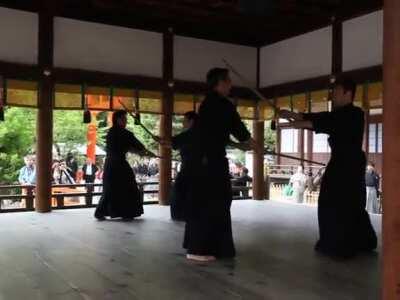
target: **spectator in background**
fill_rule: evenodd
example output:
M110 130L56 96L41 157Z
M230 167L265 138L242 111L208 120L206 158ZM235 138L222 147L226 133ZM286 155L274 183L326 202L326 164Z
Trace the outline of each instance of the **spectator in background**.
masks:
M242 169L239 177L235 178L234 177L233 186L238 187L247 187L248 183L251 183L253 178L248 175L249 171L246 167L242 167ZM243 190L240 192L242 197L247 198L248 198L248 190ZM234 193L234 195L237 195L237 193Z
M36 181L36 173L34 157L29 155L24 158L25 166L20 169L19 174L18 180L21 185L35 185Z
M67 155L66 162L67 170L70 176L75 180L77 179L78 164L75 158L72 153L69 152Z
M71 176L66 165L65 161L54 160L53 162L52 169L53 182L56 184L75 184L75 180Z
M290 181L291 184L293 189L293 199L298 203L303 203L304 199L304 193L306 189L307 180L307 176L304 173L303 168L302 166L298 166L297 171L294 175L291 176Z
M365 177L366 179L366 189L367 195L366 208L369 213L373 213L376 214L380 212L379 204L378 199L379 194L380 178L379 174L375 171L375 166L372 162L368 162L367 169Z
M83 166L82 168L83 174L83 178L86 184L87 183L94 183L96 176L96 172L98 171L98 167L94 164L90 158L87 158L86 162Z

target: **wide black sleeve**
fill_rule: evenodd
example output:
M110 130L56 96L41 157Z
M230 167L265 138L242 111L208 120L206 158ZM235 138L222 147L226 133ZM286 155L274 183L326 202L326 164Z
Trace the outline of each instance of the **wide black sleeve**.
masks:
M321 112L319 113L307 113L303 114L303 119L306 120L311 121L313 126L313 130L317 133L321 133L330 134L334 128L333 115L333 113L329 112Z
M145 150L145 146L136 138L132 132L128 131L125 131L127 132L126 136L128 145L128 148L130 152L140 152Z
M230 108L231 132L230 132L238 141L243 142L247 141L251 138L251 134L250 133L242 121L239 114L236 110L233 104Z
M172 147L174 150L178 150L182 148L183 146L188 144L191 142L192 132L189 130L185 130L179 134L172 137Z

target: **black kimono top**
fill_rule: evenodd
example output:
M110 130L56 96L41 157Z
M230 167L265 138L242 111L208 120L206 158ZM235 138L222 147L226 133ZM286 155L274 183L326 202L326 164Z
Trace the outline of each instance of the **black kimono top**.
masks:
M225 149L229 142L230 135L232 135L241 142L249 140L251 136L241 119L234 105L226 98L221 96L215 92L210 92L206 97L202 103L199 110L199 119L198 124L200 143L200 149L202 157L213 158L221 158L226 156L226 151Z
M194 128L190 128L173 137L172 138L172 148L175 150L179 150L182 161L181 167L181 171L185 171L189 169L191 165L195 162L198 157L198 150L196 146L196 141L195 130Z
M109 129L106 139L106 150L108 158L117 159L126 159L126 152L138 152L143 151L146 149L141 142L135 137L133 133L126 129L116 126L114 126Z
M352 103L331 112L327 112L303 114L304 119L312 122L315 133L324 133L329 135L328 141L332 151L332 158L343 157L349 157L353 154L363 154L362 150L364 127L364 113L360 108L355 107Z

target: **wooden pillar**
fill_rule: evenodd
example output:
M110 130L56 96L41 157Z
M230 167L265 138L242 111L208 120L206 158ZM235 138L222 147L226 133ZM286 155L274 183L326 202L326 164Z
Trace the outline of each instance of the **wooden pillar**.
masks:
M304 143L305 130L304 129L300 129L298 132L298 152L301 159L303 159L305 158ZM301 164L304 168L304 164L302 161Z
M253 123L253 137L256 143L257 149L253 153L253 200L265 200L265 194L264 171L264 121L254 120Z
M363 150L365 151L367 159L368 159L369 153L369 120L370 115L369 111L368 90L368 83L367 83L363 85L362 107L364 111L364 133L363 146Z
M280 165L281 163L281 156L279 154L281 154L281 130L282 130L279 126L277 121L276 136L276 153L278 154L277 156L277 165Z
M253 191L253 200L264 200L266 195L265 194L264 168L264 138L265 126L264 121L260 117L260 105L258 102L255 111L255 119L253 122L253 137L256 143L257 150L253 152L253 185L252 183ZM258 46L257 51L257 87L260 88L260 49Z
M398 173L400 166L400 85L400 0L384 0L384 39L383 54L384 58L383 109L383 190L383 300L400 300L400 206L398 186L400 185L400 180Z
M173 41L174 37L172 28L169 28L163 35L163 78L164 84L162 104L162 114L160 120L160 137L166 140L171 140L172 132L172 125L173 103L174 94L173 85L174 85L173 78ZM171 148L160 145L159 149L161 158L159 162L159 201L160 205L167 205L171 186L171 173L172 169L171 162Z
M52 109L53 89L54 86L51 74L53 63L53 17L43 9L39 14L39 42L38 61L41 72L41 77L39 83L38 102L37 125L36 165L37 179L35 197L35 208L37 212L47 212L51 211L51 193L52 175L51 171L52 163L53 124L53 113Z
M276 161L277 165L280 165L281 163L281 158L279 154L281 154L281 129L279 125L279 119L275 119L276 123L276 147L275 151L278 155L276 157ZM276 99L273 100L275 105L276 107L278 103L277 99ZM274 118L276 118L276 110L274 113Z
M308 130L306 131L307 137L307 159L311 161L313 160L313 132L312 130ZM309 93L306 93L307 108L307 112L310 113L312 112L312 104L311 93L307 92ZM311 163L308 163L309 166L311 166Z
M332 75L336 76L340 74L342 72L343 66L343 23L337 19L335 18L333 19L332 30Z

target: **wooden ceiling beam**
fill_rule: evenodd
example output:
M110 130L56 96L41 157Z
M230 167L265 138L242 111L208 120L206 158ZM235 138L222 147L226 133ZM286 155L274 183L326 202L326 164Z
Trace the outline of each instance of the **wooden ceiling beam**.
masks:
M263 46L330 25L332 15L336 15L337 19L343 20L382 8L382 0L354 0L350 1L336 0L275 0L276 11L271 16L257 16L247 15L239 10L239 0L175 0L171 1L153 0L58 0L53 2L55 15L70 18L159 32L163 32L168 27L174 27L176 34L193 37L252 46ZM0 0L0 6L39 12L41 0Z

